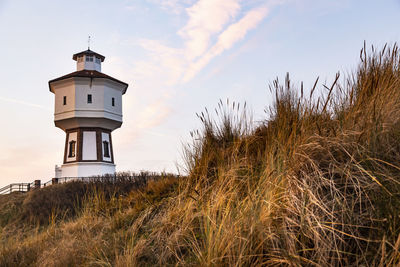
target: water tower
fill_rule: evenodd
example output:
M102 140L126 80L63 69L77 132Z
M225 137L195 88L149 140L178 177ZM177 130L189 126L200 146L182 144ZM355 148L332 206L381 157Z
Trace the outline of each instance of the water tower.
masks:
M63 130L66 134L63 163L60 169L56 170L56 177L84 177L96 175L115 174L114 156L111 135L112 131L120 127L122 123L122 95L126 92L128 84L101 72L101 64L105 57L89 49L82 52L74 54L72 58L77 62L77 71L71 73L49 81L49 89L55 96L55 105L54 118L55 126Z

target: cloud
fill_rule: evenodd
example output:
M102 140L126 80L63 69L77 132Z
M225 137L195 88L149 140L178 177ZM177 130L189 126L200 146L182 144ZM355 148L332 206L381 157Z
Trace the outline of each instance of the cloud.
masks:
M254 28L265 18L268 13L269 8L265 7L259 7L261 8L256 8L250 11L241 19L237 22L231 25L224 31L219 35L217 43L212 47L197 61L190 64L188 69L183 79L183 82L186 82L190 80L215 57L219 55L226 50L230 49L235 43L243 39L248 31Z
M155 73L159 74L158 80L163 80L166 86L173 86L182 83L187 83L192 79L217 56L230 49L239 41L244 39L247 33L254 28L267 17L271 8L276 5L285 2L282 0L270 1L266 4L259 5L249 10L243 10L242 0L199 0L191 6L185 9L188 18L186 23L176 34L182 38L182 47L178 48L170 46L164 42L157 40L141 39L139 45L145 49L150 56L150 60L135 63L139 74L145 74L151 77ZM179 1L172 1L172 2L176 4ZM240 17L238 15L242 13L245 13Z
M189 18L188 23L177 33L180 35L186 40L186 57L190 60L192 60L203 54L207 49L209 45L211 37L222 30L224 26L234 18L238 13L240 9L239 0L200 0L191 7L186 9Z
M191 0L147 0L153 3L157 3L164 8L181 9L187 17L186 23L177 31L175 37L180 38L181 46L173 46L166 40L142 39L126 40L124 44L139 46L145 51L146 57L136 61L130 66L124 66L117 72L126 73L120 77L130 76L135 78L135 88L131 88L131 94L127 100L130 114L134 114L136 123L133 127L136 134L157 126L168 117L172 110L168 103L176 93L180 85L188 83L215 58L231 48L245 37L249 31L257 27L267 16L274 5L281 3L279 0L261 4L257 1L251 1L244 4L244 0L199 0L195 2ZM132 90L140 90L140 102L135 95ZM114 62L120 62L116 58Z
M160 124L169 114L171 110L168 106L166 106L164 102L165 102L163 98L160 98L149 105L145 107L145 109L140 113L138 122L137 127L140 129L146 129L151 128Z
M186 6L191 4L195 1L193 0L148 0L148 2L155 4L168 11L175 14L179 14L183 12Z
M181 76L184 69L185 61L183 57L183 51L175 48L164 45L160 42L155 40L141 39L138 44L147 50L150 56L150 62L149 60L138 62L136 64L135 73L137 74L146 76L145 78L149 78L153 81L152 77L154 78L155 72L158 76L158 80L163 79L167 86L176 84L179 80Z

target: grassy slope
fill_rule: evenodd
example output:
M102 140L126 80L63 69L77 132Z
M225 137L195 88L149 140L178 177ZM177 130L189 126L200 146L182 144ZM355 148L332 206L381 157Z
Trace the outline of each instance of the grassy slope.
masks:
M130 189L126 183L121 187L73 185L62 185L23 195L0 196L0 266L7 266L35 264L40 266L59 265L145 266L150 265L234 265L238 266L273 265L397 265L400 260L400 212L398 208L400 204L400 57L396 47L367 55L363 48L359 68L351 77L327 87L326 94L319 98L303 95L302 89L292 88L288 77L283 85L276 82L270 88L276 92L276 99L269 112L270 118L258 125L252 125L246 112L238 104L220 103L216 120L206 112L199 115L204 127L199 131L193 132L194 142L185 148L188 176L183 178L169 177Z

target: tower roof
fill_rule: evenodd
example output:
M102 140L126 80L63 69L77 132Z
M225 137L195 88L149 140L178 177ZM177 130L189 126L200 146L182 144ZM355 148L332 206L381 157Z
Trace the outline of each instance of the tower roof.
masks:
M102 60L100 61L103 62L105 58L104 56L93 51L89 49L75 54L74 54L72 58L76 61L78 56L85 55L93 55L98 57Z
M121 84L124 85L125 89L124 88L123 94L125 94L128 84L121 81L117 79L103 73L93 70L80 70L82 71L77 71L49 81L49 88L51 92L51 83L62 80L70 78L79 77L95 78L99 78L108 79Z

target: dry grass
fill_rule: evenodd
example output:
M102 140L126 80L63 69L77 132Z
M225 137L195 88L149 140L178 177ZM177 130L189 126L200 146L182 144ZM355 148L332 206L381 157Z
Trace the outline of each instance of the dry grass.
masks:
M0 253L0 266L33 265L42 266L56 265L147 266L151 265L198 266L343 266L352 265L375 266L392 266L400 264L400 164L400 57L397 46L378 51L361 50L359 67L353 75L341 81L338 75L332 85L326 86L321 97L314 97L318 82L305 96L303 88L293 88L288 76L282 86L277 80L271 86L271 91L276 93L274 104L268 111L269 118L255 126L245 108L236 103L220 102L216 111L216 120L207 110L198 116L203 123L203 128L192 133L193 143L184 148L188 176L178 179L173 177L152 181L138 188L116 188L109 190L100 186L85 193L73 216L50 219L48 224L40 224L15 236L6 235L2 229ZM37 213L31 210L30 218L58 206L53 214L65 213L55 191L50 198L55 203ZM44 202L37 197L38 207Z

